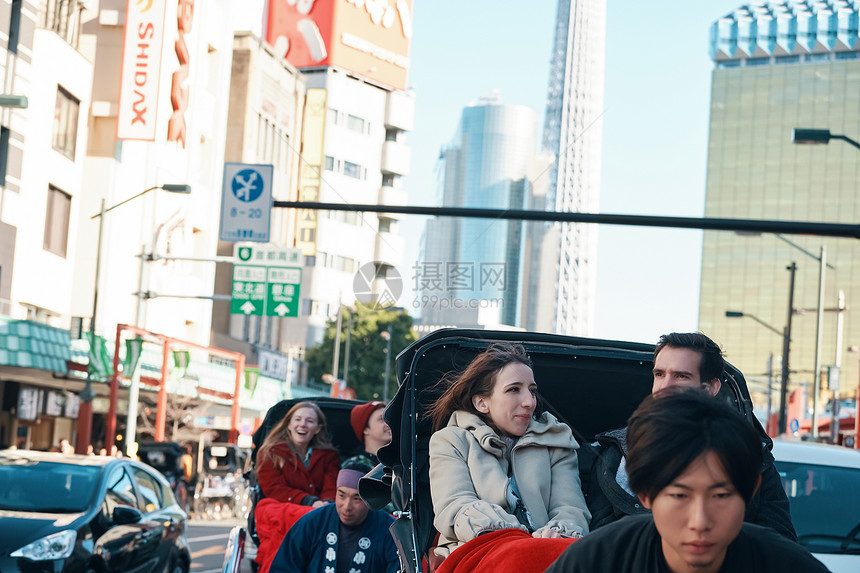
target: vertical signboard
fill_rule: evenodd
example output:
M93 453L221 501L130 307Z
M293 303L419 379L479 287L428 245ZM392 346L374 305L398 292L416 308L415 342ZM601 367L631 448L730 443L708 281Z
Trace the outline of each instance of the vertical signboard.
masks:
M320 191L326 113L326 100L327 92L323 89L308 89L306 97L305 114L303 125L303 150L299 176L299 200L311 202L320 200ZM297 214L296 231L296 246L307 256L315 255L315 237L317 225L317 211L309 209L299 209Z
M246 241L269 242L272 201L273 165L266 165L225 162L222 189L221 218L219 240L229 242Z
M121 139L154 141L156 134L156 124L164 38L165 32L165 13L167 0L127 0L124 33L116 138Z

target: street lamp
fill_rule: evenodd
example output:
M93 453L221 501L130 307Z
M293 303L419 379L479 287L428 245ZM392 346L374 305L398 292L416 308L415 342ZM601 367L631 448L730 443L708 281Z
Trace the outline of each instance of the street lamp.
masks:
M97 309L99 289L104 220L105 214L151 191L158 189L173 193L189 194L192 190L189 184L164 184L151 187L106 209L105 206L105 198L101 199L99 213L94 214L91 219L99 218L92 313L90 319L90 362L94 353L92 346L95 342ZM80 396L82 403L81 407L82 413L78 420L83 421L83 429L79 424L78 437L76 448L77 453L85 453L91 440L92 420L92 407L91 402L95 395L91 386L91 368L88 366L86 384ZM106 434L108 441L112 442L116 427L116 412L110 412L108 416ZM127 439L125 443L131 443Z
M783 352L782 367L780 387L780 404L778 426L778 433L782 434L786 432L787 401L787 393L790 373L789 364L792 318L794 311L794 295L795 279L797 268L796 264L793 260L790 265L785 268L790 271L788 306L786 325L782 333L783 341ZM726 311L726 317L739 317L748 316L752 318L769 329L779 334L779 330L771 326L752 315L737 311Z
M783 338L783 349L782 366L780 388L780 401L778 423L778 434L782 434L786 432L786 417L787 391L789 380L789 362L791 327L791 319L793 312L793 299L794 281L796 269L796 265L793 261L787 269L791 271L790 283L789 308L788 318L786 327L781 332L776 328L760 319L754 315L740 311L725 311L725 316L731 318L748 317L773 332L779 335Z
M813 145L824 145L829 143L831 139L842 140L859 149L860 149L860 143L844 135L832 134L828 129L818 129L794 128L792 131L792 143L796 144Z
M820 389L821 365L821 342L823 322L823 293L824 287L825 247L821 245L820 257L812 257L818 259L820 264L819 275L818 312L816 330L816 346L815 359L812 422L811 432L813 438L818 438L818 404ZM827 129L793 128L792 133L792 144L810 144L814 145L827 144L833 139L844 141L860 150L860 142L844 135L833 134Z

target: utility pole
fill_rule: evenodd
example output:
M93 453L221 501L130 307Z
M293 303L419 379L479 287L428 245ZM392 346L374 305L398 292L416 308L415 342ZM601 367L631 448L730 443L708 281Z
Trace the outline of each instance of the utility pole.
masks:
M822 371L821 360L821 351L823 332L823 314L826 254L825 246L820 246L819 271L818 294L816 330L815 359L813 389L813 400L811 430L812 438L817 440L818 434L818 410L821 388L821 375Z
M794 260L787 268L790 272L788 311L787 320L783 338L783 354L781 380L780 395L780 405L778 434L782 434L786 433L787 425L787 414L786 410L790 368L789 361L791 334L791 329L794 301L794 294L795 278L797 266Z

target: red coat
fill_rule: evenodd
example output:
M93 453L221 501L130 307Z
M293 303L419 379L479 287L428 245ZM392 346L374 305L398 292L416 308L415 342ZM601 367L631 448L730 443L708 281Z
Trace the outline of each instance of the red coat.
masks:
M300 503L308 495L331 500L335 500L337 475L339 471L339 456L335 450L313 449L307 469L294 451L286 444L277 444L271 448L271 453L285 460L283 467L279 467L270 459L262 459L257 470L258 481L265 496L283 502Z

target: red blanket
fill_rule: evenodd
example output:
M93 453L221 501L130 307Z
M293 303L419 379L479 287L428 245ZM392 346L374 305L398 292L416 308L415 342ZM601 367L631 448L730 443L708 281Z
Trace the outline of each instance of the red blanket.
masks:
M255 560L259 564L258 573L267 573L288 529L302 516L312 510L312 506L304 506L292 503L279 502L270 498L264 498L257 503L255 511L255 528L260 541Z
M448 556L436 570L436 573L514 573L543 572L575 539L563 538L539 539L520 529L504 529L481 535L458 548Z

